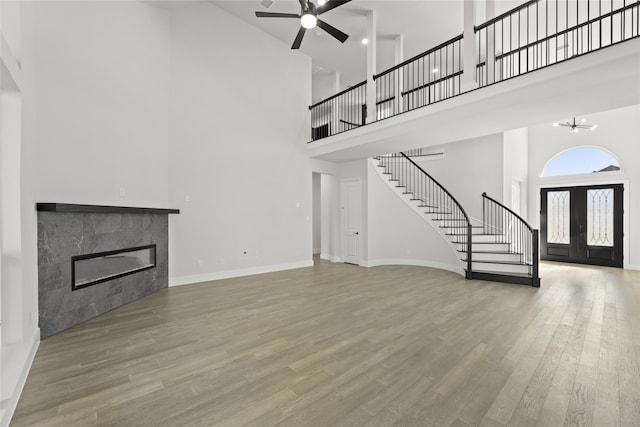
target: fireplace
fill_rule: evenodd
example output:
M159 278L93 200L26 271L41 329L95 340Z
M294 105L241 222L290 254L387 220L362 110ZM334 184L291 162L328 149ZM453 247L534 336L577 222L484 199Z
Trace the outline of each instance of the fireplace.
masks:
M168 287L168 214L178 214L179 210L129 207L61 204L57 203L40 203L36 205L38 217L38 279L39 323L41 335L43 339L121 306Z
M73 256L71 257L72 267L72 290L76 290L122 277L152 268L156 268L156 244L148 245L103 252Z

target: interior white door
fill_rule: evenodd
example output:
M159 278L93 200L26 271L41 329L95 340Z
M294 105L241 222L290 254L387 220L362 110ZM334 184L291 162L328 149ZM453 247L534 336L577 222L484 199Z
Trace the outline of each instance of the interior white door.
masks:
M343 204L342 208L343 212L343 228L344 250L344 259L345 263L360 264L360 235L362 219L362 189L360 177L355 179L343 180L342 184Z

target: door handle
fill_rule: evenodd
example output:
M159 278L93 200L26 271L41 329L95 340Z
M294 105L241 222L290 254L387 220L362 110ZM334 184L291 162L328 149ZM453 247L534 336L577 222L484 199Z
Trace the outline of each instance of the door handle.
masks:
M354 232L355 235L359 235L359 232Z

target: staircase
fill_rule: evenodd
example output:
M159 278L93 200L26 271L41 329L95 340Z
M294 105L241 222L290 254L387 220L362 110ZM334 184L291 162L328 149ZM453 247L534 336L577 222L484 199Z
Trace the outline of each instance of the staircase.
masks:
M482 194L483 208L483 218L479 220L470 218L460 204L448 191L404 153L395 153L376 157L377 169L392 188L402 196L408 204L419 211L427 222L438 230L441 235L452 247L460 259L461 269L467 279L473 279L522 284L539 287L540 281L538 274L538 230L534 230L518 215L486 194Z

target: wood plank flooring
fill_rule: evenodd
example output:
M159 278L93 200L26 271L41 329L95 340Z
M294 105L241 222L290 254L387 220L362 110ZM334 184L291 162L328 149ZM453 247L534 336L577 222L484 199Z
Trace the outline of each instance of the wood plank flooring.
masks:
M11 426L397 426L640 426L640 272L543 262L541 270L542 288L466 280L454 273L421 267L393 266L366 268L317 261L314 267L167 289L42 341Z

